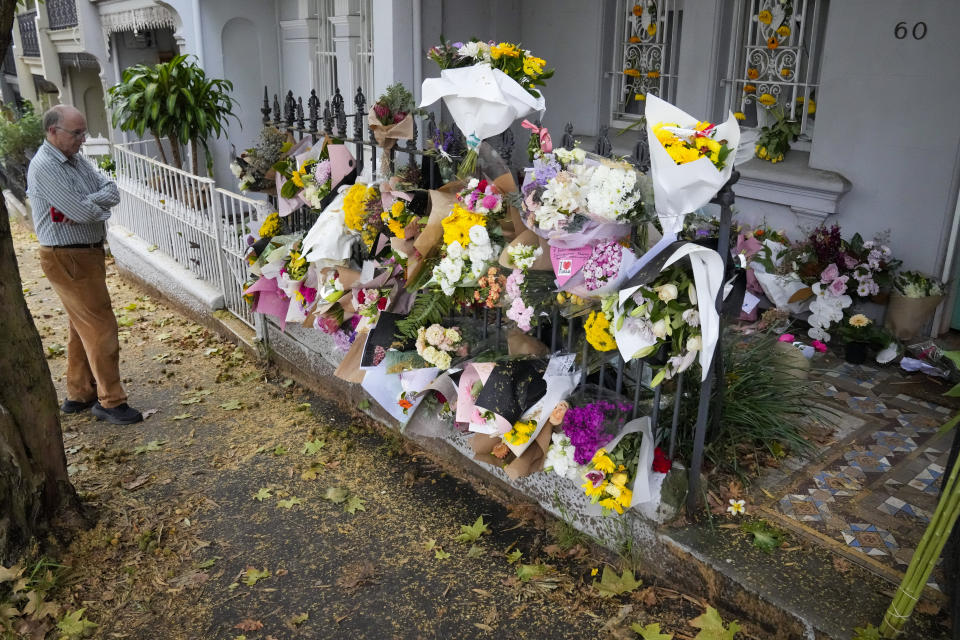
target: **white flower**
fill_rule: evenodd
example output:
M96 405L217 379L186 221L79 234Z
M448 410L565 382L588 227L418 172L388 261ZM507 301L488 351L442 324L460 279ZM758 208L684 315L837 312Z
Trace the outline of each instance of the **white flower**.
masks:
M480 47L481 43L477 42L468 42L458 49L458 54L461 56L475 58L479 56L481 49Z
M475 225L470 228L468 234L470 239L471 245L489 245L489 236L484 225Z
M636 185L636 173L631 169L601 165L597 165L587 169L586 184L584 189L586 206L591 215L605 220L614 221L621 215L630 210L640 198L640 193L634 189Z
M438 346L443 341L445 333L444 328L438 324L433 324L426 330L425 337L430 344L434 346Z
M471 178L467 185L466 191L470 191L475 190L479 184L479 179L475 178Z
M667 336L668 327L667 323L665 319L661 318L654 323L651 330L658 339L663 339Z
M545 469L550 469L559 476L568 478L572 480L579 480L580 468L576 463L574 459L575 450L567 436L559 432L552 435L552 443L546 454L544 465Z
M870 295L870 288L865 282L861 282L857 288L857 292L858 296L863 297Z
M232 173L236 178L241 178L242 170L240 166L237 162L232 162L230 165L230 169Z
M568 150L562 147L554 150L554 152L558 160L565 165L572 163L582 163L585 158L585 152L578 147L572 150Z
M694 283L690 282L688 286L688 295L691 305L697 305L698 301L697 292Z
M702 343L701 336L695 335L688 338L686 345L686 349L691 352L701 351L702 347Z
M538 227L545 230L557 230L562 228L565 224L568 218L565 214L561 213L556 207L545 204L538 207L533 214Z
M442 351L438 351L436 358L431 362L440 369L443 370L449 369L451 365L451 357L449 353Z
M688 325L694 327L698 327L700 323L699 313L697 309L691 308L683 312L681 317Z
M446 247L446 254L448 258L458 259L463 257L463 246L457 241L455 241Z
M449 328L445 330L445 340L448 344L453 345L459 342L463 338L459 330L455 328Z
M666 284L658 287L654 287L654 289L658 294L658 296L661 301L668 302L674 300L678 297L679 293L676 285L670 284Z
M652 344L655 338L652 324L648 319L640 317L632 317L625 319L623 324L617 333L624 331L634 335L639 339Z

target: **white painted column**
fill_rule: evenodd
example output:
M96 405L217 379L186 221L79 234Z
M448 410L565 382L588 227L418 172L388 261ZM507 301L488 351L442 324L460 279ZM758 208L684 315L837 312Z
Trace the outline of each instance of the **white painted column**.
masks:
M401 81L413 94L418 94L421 78L414 78L414 0L373 0L373 20L374 66L373 91L367 102L372 103L391 84Z
M721 71L719 64L724 57L720 47L729 47L729 40L720 36L729 33L729 28L721 28L722 11L718 0L689 0L683 3L683 20L678 65L677 106L700 118L713 118L716 106L722 98L723 92L718 88Z
M358 70L360 37L362 25L360 11L360 0L337 0L335 4L335 15L329 18L334 27L334 43L337 61L337 73L339 88L349 111L352 98L359 84Z

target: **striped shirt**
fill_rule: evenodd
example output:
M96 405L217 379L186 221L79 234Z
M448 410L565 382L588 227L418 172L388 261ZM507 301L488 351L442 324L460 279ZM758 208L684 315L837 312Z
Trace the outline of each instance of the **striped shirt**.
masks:
M106 178L96 170L90 161L78 154L68 158L48 141L44 141L30 162L27 174L27 193L30 198L36 235L40 244L44 246L55 246L98 243L105 239L105 221L111 216L111 208L119 203L120 197L116 184ZM53 207L68 220L55 222L51 211Z

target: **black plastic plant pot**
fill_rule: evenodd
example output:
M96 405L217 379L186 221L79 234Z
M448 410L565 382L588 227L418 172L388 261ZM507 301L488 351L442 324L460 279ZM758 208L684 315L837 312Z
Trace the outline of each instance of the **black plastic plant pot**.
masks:
M852 364L862 364L866 361L868 345L863 342L848 342L845 346L845 360Z

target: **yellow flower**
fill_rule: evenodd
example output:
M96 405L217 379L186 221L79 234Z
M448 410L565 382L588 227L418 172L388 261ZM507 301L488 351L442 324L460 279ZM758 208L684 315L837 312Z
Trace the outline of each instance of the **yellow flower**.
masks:
M643 94L637 93L639 94L635 94L634 99L637 101L645 101L645 95Z
M585 324L586 339L591 346L598 351L609 351L615 349L617 345L615 340L609 331L609 322L606 317L602 312L592 311Z
M275 212L267 216L267 217L261 225L259 232L260 238L267 237L271 238L279 233L280 229L279 213Z
M664 122L656 124L653 128L653 132L659 141L665 146L678 141L678 138L671 132L665 130L665 127L678 127L677 123L672 123Z
M811 99L809 102L808 109L808 114L813 116L816 112L816 105L815 101Z
M730 499L729 502L730 506L726 510L732 515L745 514L745 500L740 500Z
M744 113L739 111L734 113L734 118L739 121L743 121L747 118L746 117Z
M523 63L523 67L524 73L528 76L535 77L541 75L546 64L544 59L539 58L532 56L525 56Z
M789 26L785 25L781 25L777 30L777 34L782 38L788 37L791 33Z
M647 26L646 30L649 36L652 37L656 34L657 30L657 26L656 23L652 22Z
M761 159L765 159L767 156L767 151L766 147L760 146L758 145L756 148L756 157L760 158Z
M780 73L782 77L787 78L789 78L793 73L793 71L789 68L783 68Z
M479 214L468 211L459 204L455 204L450 214L441 223L444 230L444 244L449 245L456 241L465 247L469 244L469 229L478 225L485 225L486 218Z
M848 323L852 326L858 328L866 327L872 323L870 319L863 314L855 314L849 318Z
M365 205L368 198L373 196L376 192L373 188L367 188L367 186L361 183L355 183L348 191L344 199L343 207L345 224L350 230L359 231L363 228L366 215Z
M773 50L778 48L779 42L776 36L771 36L766 43L767 48Z
M657 79L660 78L660 72L656 70L652 70L647 72L647 78L653 79Z
M641 5L637 4L635 6L634 4L632 11L633 15L638 16L642 15L643 11L643 9Z
M628 508L632 501L632 491L624 486L620 492L620 494L617 498L618 503L624 508Z
M519 57L520 51L516 44L502 42L491 47L491 57L494 59L498 59L502 56L511 57Z
M635 77L639 77L640 73L640 71L636 69L632 68L629 68L624 70L624 74L630 76Z
M610 478L610 483L621 488L625 486L628 480L628 475L625 473L616 473Z
M598 573L598 568L592 568L591 572L591 576L596 576Z
M747 73L747 77L750 79L757 79L759 75L758 69L754 68L748 68Z
M608 498L599 501L599 504L604 508L616 511L618 514L622 514L624 510L622 505L616 499L612 498Z
M584 489L586 495L591 498L601 496L604 492L604 488L606 485L606 483L602 483L599 487L594 487L592 482L588 481L580 487Z
M606 453L605 449L601 448L595 454L591 462L593 463L594 468L605 473L614 473L616 466Z
M768 93L763 93L758 99L759 103L765 106L770 106L774 105L777 101L775 97Z
M629 36L631 37L627 40L631 43L638 43L642 40L637 36Z
M744 93L754 93L756 90L756 86L751 84L746 84L744 87Z
M769 25L772 21L772 16L771 12L767 10L762 10L757 16L758 21L764 24Z

